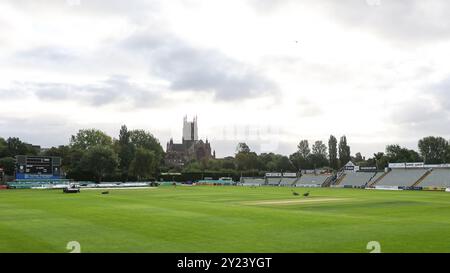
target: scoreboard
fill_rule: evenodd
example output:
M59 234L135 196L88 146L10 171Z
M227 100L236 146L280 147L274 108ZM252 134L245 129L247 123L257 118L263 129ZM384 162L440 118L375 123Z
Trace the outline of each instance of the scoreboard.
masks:
M57 157L35 156L16 156L16 179L61 179L61 158Z

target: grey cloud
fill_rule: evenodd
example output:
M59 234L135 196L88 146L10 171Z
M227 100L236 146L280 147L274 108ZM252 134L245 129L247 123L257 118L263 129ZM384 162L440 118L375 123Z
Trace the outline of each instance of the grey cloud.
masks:
M105 132L112 137L117 137L121 125L127 124L127 120L110 120L107 122L93 122L85 121L81 123L73 120L66 119L63 115L47 114L42 114L36 115L29 115L21 117L15 116L3 117L0 120L0 137L20 137L23 141L44 147L49 147L69 144L70 136L76 133L79 129L88 128L97 128ZM156 135L155 136L159 137L159 131L152 128L146 128L145 125L142 127L137 127L149 130Z
M450 76L441 80L442 81L424 85L420 90L422 95L406 99L401 105L395 105L395 110L392 111L391 120L404 135L410 136L415 136L418 138L429 135L437 135L450 136Z
M311 102L310 100L306 99L299 99L297 103L297 107L296 107L298 110L299 116L303 117L307 117L311 118L316 117L322 114L322 110L320 106L320 103Z
M448 76L448 77L437 83L432 84L432 85L427 87L427 90L431 90L432 95L434 95L437 101L442 105L443 109L449 109L450 111L450 76Z
M284 5L292 4L297 6L299 10L312 10L329 16L338 23L343 23L350 28L358 28L371 31L392 41L399 42L415 46L419 43L425 43L436 40L446 39L450 37L450 18L447 13L450 9L450 2L446 0L431 0L427 1L419 0L347 0L343 1L329 0L314 1L310 0L297 1L289 0L282 1L272 0L248 0L247 2L257 10L264 11L275 11L280 7Z
M429 101L419 97L416 101L408 101L403 104L397 106L397 107L393 112L393 120L397 123L401 124L418 125L422 125L436 119L443 114L437 109L431 106Z
M60 116L52 115L45 115L33 116L24 118L16 117L1 118L0 122L0 137L12 137L17 136L26 142L42 146L43 147L48 147L66 144L68 143L70 135L79 129L71 122L69 122Z
M15 53L15 57L23 61L37 63L39 63L41 66L43 62L47 63L66 64L75 60L79 57L74 51L66 48L49 46L44 46L40 47L34 48L28 50L20 51Z
M287 0L283 1L277 0L247 0L248 3L259 11L259 12L264 13L270 13L276 11L281 7L287 3L289 3L293 1L291 0Z
M410 99L399 105L396 105L391 115L390 123L395 124L395 127L406 136L419 138L426 135L441 135L445 136L450 135L450 131L448 129L450 126L450 113L447 109L443 108L438 105L434 105L432 101L437 98L433 96L429 97L423 96Z
M135 18L131 20L144 17L148 12L155 13L159 6L158 2L153 0L135 0L131 1L115 0L42 0L38 1L22 0L4 0L12 6L22 11L31 12L37 12L53 10L54 11L71 11L79 13L83 13L89 15L95 14L98 15L119 15L127 17L128 19Z
M413 46L423 42L429 42L430 39L447 39L450 35L450 18L447 11L450 9L450 2L443 0L432 0L428 1L416 0L359 0L337 1L327 0L324 4L319 6L328 10L329 14L337 20L345 22L349 27L369 29L389 39L404 42L414 42ZM370 5L378 2L380 5Z
M276 93L278 89L275 83L270 80L253 68L230 58L215 50L195 48L187 44L183 41L168 34L153 33L150 31L133 35L122 42L121 46L128 51L137 52L149 62L150 71L158 76L170 81L171 89L177 91L187 91L214 92L216 98L219 100L229 101Z
M10 89L0 89L0 95L4 95L14 99L23 96L34 96L42 100L53 100L57 101L66 100L77 101L94 106L103 106L111 104L122 104L130 103L132 108L141 107L146 107L155 105L162 100L161 94L153 91L149 91L146 87L142 87L130 82L128 78L124 76L113 76L108 79L99 83L82 85L55 83L37 83L33 82L17 83Z

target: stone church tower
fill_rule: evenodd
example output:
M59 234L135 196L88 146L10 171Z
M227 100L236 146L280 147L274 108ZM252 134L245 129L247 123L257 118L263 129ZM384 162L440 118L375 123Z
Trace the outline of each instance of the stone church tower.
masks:
M174 143L172 138L167 144L165 164L171 167L181 167L190 161L194 160L201 161L201 160L215 158L215 151L212 151L210 143L207 139L204 143L204 141L198 139L198 128L197 117L194 117L193 121L188 121L187 116L185 116L183 120L183 126L182 143Z

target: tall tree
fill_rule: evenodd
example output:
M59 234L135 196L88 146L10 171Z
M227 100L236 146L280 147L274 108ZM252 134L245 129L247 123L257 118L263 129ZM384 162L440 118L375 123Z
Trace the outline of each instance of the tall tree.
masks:
M289 157L291 161L295 167L297 171L302 170L310 169L312 168L311 163L310 163L308 158L304 158L300 153L301 152L297 152L295 153L290 155Z
M361 153L359 152L358 151L355 155L354 160L356 162L364 162L365 160Z
M39 152L39 150L31 145L20 140L19 138L15 137L9 137L6 141L6 145L7 147L5 151L4 149L4 153L3 156L12 157L16 156L17 155L37 155Z
M112 138L103 132L99 130L95 129L83 129L78 131L76 135L72 135L70 141L70 146L75 149L86 150L98 146L112 146Z
M308 140L302 140L298 145L298 151L301 156L306 159L310 155L311 151L310 149Z
M1 158L5 157L9 155L8 152L8 146L6 140L0 137L0 158Z
M321 168L327 165L328 165L327 154L327 146L321 141L316 141L313 146L312 149L312 154L308 157L314 168Z
M6 175L10 175L10 176L14 175L15 165L15 159L11 157L3 157L5 158L0 158L0 169L1 167L4 171Z
M296 171L296 169L291 162L291 161L287 156L279 155L276 158L276 171L285 172L291 172Z
M144 130L131 130L133 131L129 131L130 137L131 142L135 148L143 148L154 152L157 157L158 161L162 161L164 158L164 151L158 139L154 137L155 136L151 133Z
M131 141L130 137L130 133L125 125L123 125L120 130L118 144L119 167L121 171L123 177L127 180L131 162L132 162L133 158L135 155L135 149Z
M276 167L275 158L275 154L273 153L260 153L262 154L258 155L258 167L260 170L269 171L275 171Z
M431 137L426 137L420 140L418 144L419 150L422 157L423 157L426 164L441 164L446 162L447 157L447 153L449 144L447 140L441 137L437 137L429 136Z
M337 138L332 135L331 135L328 143L329 153L329 159L330 167L336 170L339 166L337 155Z
M394 145L388 145L386 148L386 155L389 160L390 163L402 163L419 162L424 161L416 151L401 147L401 146L396 144Z
M313 154L322 156L326 158L327 156L327 146L321 141L316 141L313 146L312 148L312 152Z
M116 154L111 147L98 145L98 146L91 147L86 151L81 159L81 167L85 171L94 174L98 182L100 182L108 175L114 175L118 164L118 159Z
M351 152L350 147L347 143L347 139L346 136L342 136L339 142L339 155L340 167L341 167L348 163L351 159Z
M237 153L235 157L235 161L237 169L237 170L241 171L246 170L256 170L258 167L258 157L256 153L251 151L249 147L246 143L239 143L237 149Z
M378 170L382 170L387 167L389 162L389 158L382 152L379 152L374 154L373 160Z
M247 144L242 142L237 145L236 151L237 155L239 153L250 153L250 148Z
M222 169L227 170L234 170L236 166L235 165L235 161L233 157L227 157L221 160L222 168Z
M157 156L154 151L152 151L142 148L138 148L135 153L134 159L132 161L130 165L130 173L138 178L138 182L139 181L144 178L149 178L155 175L157 170L158 162Z

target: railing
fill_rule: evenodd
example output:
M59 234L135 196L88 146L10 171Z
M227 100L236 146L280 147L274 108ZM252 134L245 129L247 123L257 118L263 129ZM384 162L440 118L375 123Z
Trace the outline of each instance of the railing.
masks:
M378 178L373 182L369 184L369 187L373 187L374 186L383 179L385 179L383 178L391 172L391 170L389 170L386 172Z
M432 168L430 169L428 169L425 174L420 177L411 187L415 187L419 185L422 181L424 181L426 177L428 177L433 170Z

